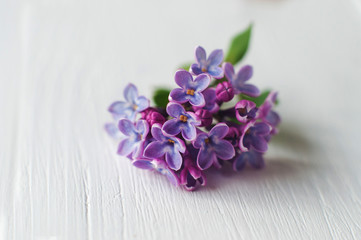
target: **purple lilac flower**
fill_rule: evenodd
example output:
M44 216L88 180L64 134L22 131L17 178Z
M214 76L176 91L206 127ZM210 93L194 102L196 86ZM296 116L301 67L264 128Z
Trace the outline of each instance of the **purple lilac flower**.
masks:
M156 141L151 142L144 150L144 156L150 158L159 158L165 156L166 161L169 167L174 170L179 170L181 167L183 161L180 153L184 153L186 149L184 142L178 138L174 136L169 135L162 130L162 126L159 124L153 124L151 131L153 137Z
M150 126L151 126L156 123L163 124L165 121L165 117L154 108L148 108L142 112L141 113L141 119L143 119L147 121Z
M139 120L134 124L130 120L126 119L120 119L118 126L119 130L127 137L121 141L118 148L118 154L124 156L128 156L132 158L140 156L143 152L145 142L149 129L148 123L144 120Z
M194 165L192 159L188 157L186 157L184 163L184 167L180 173L180 184L184 186L186 190L191 191L195 190L198 184L202 186L206 186L206 179L204 175L200 169L196 166Z
M233 169L236 171L241 171L245 166L247 162L251 167L258 169L262 168L264 167L264 163L263 154L259 152L252 150L251 150L247 152L242 152L238 149L236 152L236 156L231 160L235 161L233 163Z
M217 100L216 93L216 89L214 88L208 88L201 93L203 94L205 101L205 106L203 107L193 107L194 111L196 111L200 109L204 109L209 111L210 113L214 113L218 111L219 110L219 106L216 101Z
M218 101L223 102L227 102L233 99L234 95L234 90L230 82L225 81L220 83L216 86L216 96Z
M193 77L188 71L182 70L178 70L175 75L175 80L178 86L182 88L177 88L172 90L169 96L169 101L174 101L180 103L184 103L189 101L193 106L202 107L205 105L205 100L202 92L206 89L210 82L209 76L205 74L202 74L193 79Z
M150 159L143 157L133 160L132 164L137 167L141 169L150 170L156 171L167 177L168 180L175 186L179 186L179 179L175 172L167 166L167 165L163 160L155 159Z
M252 77L253 73L253 69L251 66L247 65L241 68L239 72L235 74L232 64L228 63L224 63L223 66L225 76L232 85L236 94L242 93L249 96L255 97L259 96L260 92L258 88L255 86L250 84L246 84L247 81Z
M201 122L200 128L201 127L206 127L211 125L213 120L213 117L211 113L207 110L203 109L200 109L195 112L195 115L197 115Z
M267 151L268 147L267 140L266 142L266 137L270 134L271 128L272 127L268 124L263 122L256 122L256 120L253 120L243 126L242 130L242 134L240 138L239 147L242 152L246 152L253 149L254 150L263 153Z
M174 136L180 133L181 132L185 140L191 141L195 139L197 134L195 126L199 126L201 123L197 116L192 112L186 112L182 105L178 103L171 102L167 106L166 110L169 115L175 118L165 122L162 128L167 134Z
M272 110L272 108L275 104L277 97L277 92L270 92L266 99L264 103L260 106L258 115L257 116L258 119L261 119L269 124L273 127L272 131L276 131L276 127L280 122L281 121L280 117L277 113Z
M230 128L224 123L219 123L213 127L208 134L206 133L200 133L197 137L193 143L193 146L198 149L200 149L197 158L197 164L199 168L203 170L208 168L217 161L217 157L223 160L227 160L231 159L235 155L235 151L231 143L223 139L227 134Z
M136 87L132 84L128 84L126 88L124 90L124 96L126 101L117 101L111 104L111 105L108 110L111 112L116 119L126 118L130 120L134 120L137 113L141 112L149 107L149 100L143 96L138 96L138 91Z
M251 101L245 100L240 100L235 106L236 113L236 117L241 123L245 123L255 118L258 110L255 103Z
M193 74L198 75L202 73L207 73L217 79L220 79L224 77L223 69L219 66L223 60L223 51L219 49L215 50L209 55L208 59L207 60L206 52L202 47L198 46L195 51L196 63L192 64L191 66L191 70Z

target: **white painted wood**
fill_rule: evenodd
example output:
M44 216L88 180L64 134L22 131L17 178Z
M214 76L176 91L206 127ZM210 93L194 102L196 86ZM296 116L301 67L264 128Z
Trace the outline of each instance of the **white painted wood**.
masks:
M359 0L252 1L248 0L204 1L101 1L30 1L0 1L0 111L0 239L361 239L360 109L361 71L361 4ZM173 187L161 176L134 168L124 159L116 155L116 144L103 131L103 124L111 119L106 110L111 102L122 97L121 92L126 83L133 82L140 88L140 92L150 97L152 87L159 85L174 86L173 77L176 66L193 58L193 50L196 45L203 45L208 51L215 48L226 48L230 37L247 26L250 21L254 21L254 33L250 51L244 62L255 66L254 82L263 88L271 87L279 90L281 103L278 109L283 118L280 135L274 139L266 156L267 166L264 170L256 171L249 169L237 174L227 169L221 172L209 171L208 187L191 193Z

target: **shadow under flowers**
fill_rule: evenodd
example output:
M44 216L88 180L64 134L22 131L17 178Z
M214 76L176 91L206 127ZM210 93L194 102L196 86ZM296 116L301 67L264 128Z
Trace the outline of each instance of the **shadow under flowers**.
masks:
M265 155L265 168L261 169L253 169L247 165L242 172L235 172L232 167L231 163L225 161L222 169L211 169L207 171L207 189L216 189L221 188L227 185L234 187L233 185L238 185L240 186L244 184L255 186L260 184L269 183L273 181L285 181L289 183L301 183L309 177L311 173L318 169L318 165L310 162L308 157L314 150L312 142L302 134L303 129L299 126L283 123L281 126L279 135L275 136L271 141L270 150L271 153Z

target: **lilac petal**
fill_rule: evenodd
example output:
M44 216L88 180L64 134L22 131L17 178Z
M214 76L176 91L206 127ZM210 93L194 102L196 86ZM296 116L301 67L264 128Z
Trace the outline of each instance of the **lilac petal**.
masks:
M183 106L177 103L172 102L168 104L166 110L169 115L175 118L176 118L182 114L185 114L185 110L184 110Z
M185 153L186 149L186 146L184 142L178 138L174 137L170 138L174 141L175 141L175 145L174 148L178 151L182 153Z
M186 178L186 182L185 186L186 190L192 191L196 187L196 183L197 183L193 176L188 172L187 173Z
M162 128L164 132L165 132L170 135L174 136L180 133L181 129L180 128L181 122L178 121L178 119L172 119L165 122Z
M208 137L208 134L206 133L202 133L198 134L198 135L196 139L193 143L194 148L198 149L202 147L204 145L205 141L205 139L209 138Z
M254 168L258 169L263 168L265 164L264 163L263 155L259 153L253 152L249 152L251 156L250 157L248 160L248 163Z
M128 108L131 107L129 103L120 101L118 101L113 103L109 106L108 110L109 112L120 115L124 115Z
M149 100L145 97L144 96L140 96L136 101L136 105L137 107L136 111L139 112L143 111L148 108L150 104Z
M242 67L238 73L237 74L236 81L242 82L242 83L247 81L251 78L253 74L253 70L252 66L248 65L247 65L243 67Z
M131 84L128 84L126 88L124 90L124 96L127 102L131 103L135 103L135 102L138 97L138 91L135 85L134 85L130 83Z
M279 115L275 112L274 111L270 111L266 118L266 121L273 126L277 126L280 123L281 119Z
M106 123L104 127L106 131L112 138L117 139L121 138L122 135L117 126L113 123Z
M175 74L175 81L177 84L179 86L184 89L187 89L189 85L190 85L192 81L193 83L193 79L192 74L185 70L178 70Z
M117 153L120 155L124 156L128 156L131 152L132 153L135 147L134 145L135 143L129 139L123 139L119 144Z
M229 63L227 62L223 64L224 74L226 78L227 78L229 82L232 82L235 74L233 66L231 63Z
M196 130L195 126L189 123L188 123L186 127L182 128L182 136L183 136L185 140L192 141L196 138L197 134L196 135Z
M260 91L256 86L249 84L245 84L239 87L235 86L236 89L242 93L252 97L258 97L260 95Z
M190 123L196 126L197 126L201 125L201 121L197 115L195 113L191 112L188 112L185 114L188 118L188 123Z
M194 95L189 97L189 102L194 106L199 107L203 107L205 104L205 100L203 94L198 92L195 92Z
M145 137L148 134L149 130L149 126L147 121L145 120L138 120L135 127L138 133L139 133Z
M213 151L209 148L201 148L199 152L197 158L197 164L200 169L203 170L207 169L212 166L212 165L217 159L215 152Z
M257 135L268 135L270 133L271 129L271 128L268 124L261 122L259 123L257 123L253 126L252 131Z
M166 139L166 138L163 134L161 128L163 127L159 124L157 123L152 126L151 133L154 138L159 141L165 141Z
M140 160L136 160L131 163L135 166L135 167L147 170L151 170L154 169L154 165L151 160L147 160L139 159Z
M200 46L198 46L195 51L196 62L197 61L201 66L199 67L203 67L205 65L206 61L206 53L205 49Z
M263 153L267 151L268 147L267 141L263 138L265 137L256 136L253 136L252 139L252 145L255 150L259 152L262 152Z
M164 143L159 141L154 141L156 142L152 142L145 148L144 152L144 156L148 158L158 158L162 157L165 153L166 147Z
M229 127L224 123L219 123L216 125L210 130L209 135L210 136L217 136L217 138L222 139L226 136L229 130Z
M195 63L193 64L192 64L190 68L193 74L194 73L195 75L199 75L203 73L201 67L200 69L199 64Z
M131 159L137 158L138 157L142 157L143 155L145 142L143 141L139 141L133 144L135 145L135 146L132 153Z
M224 74L223 69L220 67L211 67L208 69L208 73L212 76L217 79L219 79L223 78Z
M201 177L202 175L201 171L197 168L192 166L188 167L188 170L190 174L195 178L193 179L197 179Z
M195 90L194 88L194 90L200 92L201 92L207 88L210 82L210 77L206 74L202 74L198 76L194 79Z
M135 131L135 129L134 125L130 120L126 119L121 119L118 124L118 127L119 129L124 135L129 136L133 135Z
M168 169L167 170L167 171L163 173L171 183L172 185L177 186L179 185L179 180L175 173L172 171Z
M185 91L184 89L180 88L176 88L171 91L169 96L170 96L169 100L171 101L175 101L179 103L184 103L188 101L187 96L188 96Z
M215 151L217 155L217 157L223 160L228 160L234 157L235 153L234 147L233 147L231 143L225 140L220 140L217 144L213 145Z
M223 60L223 50L219 49L215 50L209 55L209 56L207 60L207 65L210 66L218 66Z
M183 159L182 158L181 154L177 151L169 151L165 153L166 159L166 161L168 165L171 169L176 170L176 171L180 169L182 164Z
M236 157L233 164L233 169L236 171L240 171L245 167L247 160L248 156L248 152L243 152L245 153L242 153L237 156Z

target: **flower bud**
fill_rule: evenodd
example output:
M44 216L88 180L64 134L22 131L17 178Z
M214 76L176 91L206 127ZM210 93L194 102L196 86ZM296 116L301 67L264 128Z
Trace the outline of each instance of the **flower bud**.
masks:
M203 109L200 109L195 112L195 113L201 121L201 125L199 126L210 126L212 124L213 118L212 114L207 110Z
M141 118L147 121L150 126L151 126L156 123L163 124L165 121L165 119L163 115L159 113L156 109L152 108L149 108L142 112L141 113Z
M218 101L227 102L233 99L234 95L234 90L232 86L228 81L226 81L219 83L216 87L216 96Z

